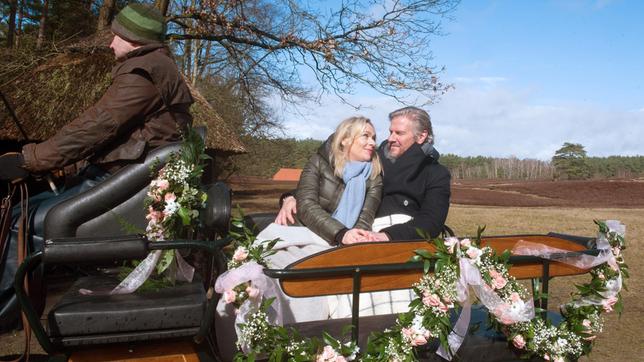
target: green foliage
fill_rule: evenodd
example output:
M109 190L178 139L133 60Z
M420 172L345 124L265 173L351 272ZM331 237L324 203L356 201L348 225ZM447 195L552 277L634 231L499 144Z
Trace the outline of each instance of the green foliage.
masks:
M280 239L266 240L256 244L256 231L250 229L246 224L244 220L244 214L242 209L238 207L238 216L232 218L231 223L231 229L228 235L234 240L223 250L229 259L228 266L229 270L240 266L246 262L253 260L262 266L267 266L266 258L271 255L277 252L273 248ZM242 258L235 259L234 254L238 251L243 251L247 255Z
M589 178L591 175L591 171L587 159L586 152L583 145L570 143L566 142L561 148L556 151L552 159L552 163L556 170L557 175L562 178L576 180Z
M586 161L590 170L591 176L599 178L634 178L644 176L644 156L610 156L608 157L588 157Z
M258 138L246 136L241 138L248 151L248 154L234 156L233 160L234 168L242 175L249 175L270 178L281 168L303 168L310 157L315 153L322 143L321 141L311 139L297 140L292 138L284 139Z

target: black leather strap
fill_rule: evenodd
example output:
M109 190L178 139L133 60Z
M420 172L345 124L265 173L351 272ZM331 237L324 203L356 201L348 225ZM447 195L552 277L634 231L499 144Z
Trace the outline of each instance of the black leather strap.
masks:
M138 235L131 235L133 236L96 238L65 238L49 240L46 241L43 255L43 262L47 264L52 264L94 262L112 261L130 259L140 259L145 258L148 253L148 241L145 237Z

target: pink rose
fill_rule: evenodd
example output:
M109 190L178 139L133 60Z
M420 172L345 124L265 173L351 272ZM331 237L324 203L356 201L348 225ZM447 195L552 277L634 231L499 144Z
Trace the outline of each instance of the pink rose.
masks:
M317 355L316 362L320 362L335 361L338 356L336 351L330 346L326 345L328 346L325 346L322 353Z
M250 298L254 299L258 297L260 293L260 290L257 288L250 286L246 288L246 293L248 293L249 298Z
M543 359L546 360L550 360L550 356L548 354L544 354Z
M466 239L461 240L461 243L460 241L461 246L467 248L471 247L471 240L468 238L464 238Z
M526 343L522 335L517 335L513 338L512 342L515 347L519 349L523 349Z
M466 252L466 253L470 259L477 259L482 255L482 251L480 249L473 247L469 247Z
M604 311L608 312L612 312L613 308L613 307L617 302L618 301L617 297L612 296L602 301L602 304Z
M514 324L515 322L514 318L510 315L506 313L501 316L500 321L503 324L507 325Z
M249 252L245 247L239 246L235 251L232 259L238 262L244 261L248 256Z
M412 346L418 346L426 344L431 336L431 334L426 330L422 333L414 329L414 326L409 328L402 328L402 333L404 337L404 340L408 342Z
M237 296L236 295L235 291L231 290L226 290L228 291L225 291L223 296L224 298L224 302L227 304L231 303L235 301Z
M565 362L565 359L559 356L557 356L554 358L554 362Z
M413 329L409 328L402 328L402 332L403 336L410 340L412 339L413 333L414 335Z
M411 342L411 345L414 346L418 346L423 345L427 343L427 339L423 335L419 334L416 334Z
M447 248L449 253L454 253L454 248L456 244L458 241L458 239L454 237L449 237L447 238L446 238L444 243Z
M494 315L499 316L503 314L508 310L510 306L506 303L502 303L495 307L495 308L493 312Z
M344 356L338 355L340 356L336 357L335 361L338 362L347 362L347 361Z
M168 189L170 185L169 186L169 181L165 180L166 179L162 179L157 181L156 185L160 190L164 190Z
M498 277L493 279L492 284L492 286L496 289L502 289L507 284L507 280L501 276Z
M439 306L441 303L440 298L435 294L428 295L428 293L423 293L424 296L423 296L422 300L425 305L430 306Z
M507 325L512 324L515 322L508 311L510 307L507 303L502 303L494 309L493 314L496 316L500 323Z
M164 199L167 202L174 202L176 200L176 196L175 194L170 192L170 193L165 194Z
M450 308L446 305L442 303L441 302L438 306L438 309L443 312L447 312L449 309Z
M510 298L512 302L516 302L521 301L521 298L519 294L515 292L513 292L512 294L511 292Z
M146 216L146 219L149 220L154 223L159 223L163 220L164 214L163 216L163 212L154 210L151 206L148 213Z

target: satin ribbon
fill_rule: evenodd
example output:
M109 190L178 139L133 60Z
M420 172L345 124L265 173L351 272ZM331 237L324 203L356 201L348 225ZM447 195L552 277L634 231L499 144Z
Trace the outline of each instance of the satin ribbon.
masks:
M605 305L606 300L617 297L622 288L622 276L614 253L604 233L599 232L597 239L597 248L601 252L596 256L571 253L570 251L551 247L541 244L529 242L521 240L515 244L512 253L516 255L527 255L536 256L546 259L574 266L581 269L589 269L602 264L606 263L614 270L618 272L618 277L609 280L605 283L606 290L598 293L603 297L595 296L590 296L569 303L575 307L590 305ZM617 220L607 220L605 223L609 229L609 233L612 232L624 237L625 233L625 226Z
M154 271L163 251L158 250L150 252L146 258L134 268L130 274L108 293L99 291L94 291L87 289L79 289L79 293L83 295L95 295L108 294L112 295L123 294L130 294L137 290L151 275ZM177 264L177 269L176 280L180 281L191 282L194 276L194 267L188 264L178 251L175 249L175 260Z
M486 285L479 270L474 264L474 260L459 254L459 259L460 275L456 285L457 289L457 300L462 306L462 310L457 321L448 337L449 353L441 344L436 353L440 356L450 361L462 344L466 335L469 325L471 317L470 286L480 302L504 324L511 324L531 320L535 315L534 305L531 297L527 302L520 301L512 302L506 302L490 287ZM456 249L460 254L460 242L456 244Z
M281 305L278 292L277 287L274 281L263 273L264 267L254 261L250 261L237 268L227 271L219 276L215 283L215 292L222 294L227 290L231 290L240 284L250 282L253 287L259 289L259 295L265 298L275 298L267 313L272 324L283 325L283 320L281 310ZM261 306L262 297L250 298L243 302L236 313L235 324L235 329L237 336L241 335L241 329L238 325L247 323L247 318ZM250 346L242 344L241 349L247 354L250 350Z

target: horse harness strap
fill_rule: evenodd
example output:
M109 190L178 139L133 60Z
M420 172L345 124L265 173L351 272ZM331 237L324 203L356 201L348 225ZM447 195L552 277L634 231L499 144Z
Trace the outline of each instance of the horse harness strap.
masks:
M17 265L22 264L28 254L28 243L27 243L29 232L29 210L28 201L29 197L27 184L22 180L11 183L9 193L2 200L0 212L0 260L4 260L9 249L9 245L11 238L12 210L12 200L18 188L20 191L20 215L18 219L17 258ZM23 353L16 359L12 362L23 361L28 361L30 353L31 329L25 314L21 310L21 315L25 339L25 343ZM25 291L29 294L29 278L25 278L24 282Z

